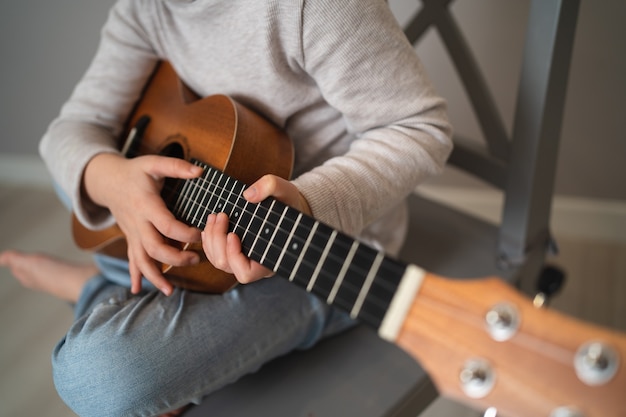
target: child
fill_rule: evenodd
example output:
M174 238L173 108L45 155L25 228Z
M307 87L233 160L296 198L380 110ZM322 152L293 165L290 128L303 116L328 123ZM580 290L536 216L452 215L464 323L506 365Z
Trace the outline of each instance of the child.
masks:
M10 267L21 282L75 303L76 321L52 353L55 387L65 402L80 416L117 415L162 415L176 412L282 354L313 346L317 341L353 325L351 318L279 277L263 279L272 273L243 255L238 237L227 233L227 215L211 215L203 232L175 220L159 197L164 177L195 178L201 171L186 161L153 154L125 160L115 143L157 60L168 60L185 83L200 96L225 93L283 129L293 141L295 152L293 179L289 181L268 175L250 186L244 197L254 203L270 195L335 228L394 255L402 243L407 215L403 200L423 179L440 172L452 147L444 101L433 91L413 50L383 0L287 1L120 0L113 8L102 32L102 41L93 62L41 142L41 154L81 223L93 229L117 223L127 236L128 262L96 255L94 265L72 265L44 256L9 251L0 255L0 264ZM189 265L198 262L198 255L169 246L165 238L186 242L201 241L207 257L217 268L234 273L243 284L223 294L212 295L174 288L161 273L154 260L173 265Z

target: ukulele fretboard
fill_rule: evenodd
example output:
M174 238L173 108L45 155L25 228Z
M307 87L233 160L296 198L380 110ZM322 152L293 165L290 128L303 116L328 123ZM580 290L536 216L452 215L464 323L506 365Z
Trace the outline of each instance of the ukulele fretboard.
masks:
M406 266L342 233L274 199L267 199L258 204L250 203L242 196L245 185L224 173L197 160L192 163L205 168L203 175L197 178L179 181L177 192L166 200L171 211L179 220L204 230L207 216L212 213L225 212L229 218L229 230L238 235L242 243L242 250L247 256L272 270L279 276L286 278L334 305L350 313L354 317L375 328L379 327L406 270Z

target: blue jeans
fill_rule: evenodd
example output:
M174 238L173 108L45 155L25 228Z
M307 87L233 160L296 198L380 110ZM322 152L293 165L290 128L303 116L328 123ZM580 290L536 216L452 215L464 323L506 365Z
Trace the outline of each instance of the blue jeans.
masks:
M281 278L265 279L252 284L238 286L224 294L212 295L177 289L167 298L146 283L140 295L130 294L128 267L126 261L95 255L101 273L87 282L75 307L75 321L65 336L55 347L52 357L54 383L60 396L72 410L81 416L155 416L191 403L200 403L203 397L249 373L255 372L266 362L296 349L307 349L323 338L346 329L354 324L347 314L335 310L322 301Z

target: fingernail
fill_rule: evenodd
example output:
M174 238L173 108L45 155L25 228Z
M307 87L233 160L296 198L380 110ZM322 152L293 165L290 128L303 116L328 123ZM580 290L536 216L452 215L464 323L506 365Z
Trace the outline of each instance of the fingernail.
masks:
M162 293L166 296L170 296L171 294L171 289L167 287L162 287L161 289Z

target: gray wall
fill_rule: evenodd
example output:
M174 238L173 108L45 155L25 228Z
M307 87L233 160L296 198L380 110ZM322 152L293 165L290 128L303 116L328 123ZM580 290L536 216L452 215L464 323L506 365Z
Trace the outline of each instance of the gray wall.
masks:
M89 63L98 44L100 29L114 0L85 1L81 0L28 0L24 1L3 1L0 17L0 69L1 103L0 124L3 133L0 142L0 153L17 153L36 154L38 143L48 124L58 113L60 107L67 98Z
M626 37L626 2L619 0L582 0L562 132L561 152L557 170L556 193L597 198L626 200L626 137L626 107L626 55L623 42ZM75 0L5 2L0 19L0 39L2 86L0 121L3 131L0 147L0 153L35 154L39 138L87 66L97 45L100 27L113 0L85 1ZM529 0L463 0L454 3L453 10L478 58L506 121L510 126L514 108ZM457 131L467 136L480 137L480 133L458 79L434 33L430 33L417 49L439 91L449 100L451 118ZM389 0L401 23L420 5L415 0ZM440 182L446 184L476 185L452 172Z
M626 49L623 44L626 37L626 2L622 0L581 0L562 130L560 156L557 167L556 190L558 194L622 200L626 200ZM514 111L526 24L530 0L505 1L497 0L461 0L453 3L452 9L477 58L507 125L511 128ZM464 92L435 31L429 33L417 49L439 91L448 99L451 117L456 131L467 137L480 138L481 134ZM401 20L417 8L411 0L389 0ZM452 171L436 183L477 186L477 182L471 182Z

